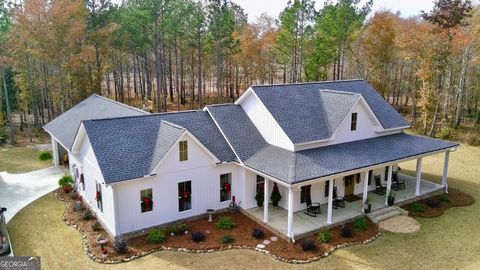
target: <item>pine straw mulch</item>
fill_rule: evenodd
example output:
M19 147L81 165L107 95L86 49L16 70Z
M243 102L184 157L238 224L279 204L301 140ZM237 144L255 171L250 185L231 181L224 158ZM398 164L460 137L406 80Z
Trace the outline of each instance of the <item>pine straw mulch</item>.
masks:
M426 218L430 218L437 217L443 214L447 209L452 207L467 206L472 204L476 201L472 196L454 188L449 188L449 193L447 194L432 196L434 197L424 199L404 205L401 207L409 212L409 216ZM423 206L424 211L420 212L416 212L412 210L414 204L419 204ZM438 207L431 207L432 199L433 201L439 203Z
M181 234L173 236L168 235L166 241L160 244L153 244L148 242L145 235L134 236L128 239L128 251L124 254L117 254L113 249L113 240L103 228L95 232L92 228L92 224L97 221L95 217L89 220L83 220L83 210L77 212L73 210L75 201L74 196L70 194L66 194L59 189L55 193L58 199L66 204L64 219L65 223L80 231L84 236L84 249L88 256L97 262L110 263L115 263L132 260L159 250L175 250L195 253L238 248L257 250L269 255L281 261L293 263L305 263L317 260L328 255L336 249L341 247L358 244L367 243L376 239L380 234L379 228L366 217L367 228L364 232L355 230L352 221L344 226L351 228L354 235L348 239L341 236L342 225L328 229L332 238L328 244L320 243L317 239L317 234L309 236L292 243L280 237L265 229L253 220L241 213L215 213L213 222L209 224L207 216L185 222L189 227L188 234ZM221 216L230 216L236 225L232 230L223 230L215 228L215 224ZM99 235L109 238L105 247L108 252L108 257L103 260L100 245L95 242ZM305 239L313 239L316 244L316 251L303 251L300 244ZM207 238L202 242L196 243L191 240L192 232L203 232ZM256 239L252 237L253 228L261 228L266 236L262 239ZM256 249L257 244L261 244L265 240L271 240L271 236L277 236L278 241L272 241L262 250ZM234 237L234 242L230 244L224 244L220 241L225 234Z

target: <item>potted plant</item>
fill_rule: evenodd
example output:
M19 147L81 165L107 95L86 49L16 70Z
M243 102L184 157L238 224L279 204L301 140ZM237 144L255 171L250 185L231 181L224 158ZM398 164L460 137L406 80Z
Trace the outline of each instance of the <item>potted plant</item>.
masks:
M59 179L58 184L64 191L66 193L68 193L72 191L72 186L74 182L71 176L67 175L66 175Z
M371 205L370 201L368 197L367 200L365 202L363 206L364 210L364 213L370 213L371 211L372 203Z
M257 202L257 206L259 207L263 206L264 200L264 192L260 190L258 191L257 192L257 193L255 197L255 199Z
M395 194L394 194L390 192L387 199L388 206L393 206L393 205L395 201Z
M272 200L272 205L275 207L277 207L279 202L280 201L282 196L281 195L279 191L278 187L276 183L274 183L273 189L270 198L271 202Z

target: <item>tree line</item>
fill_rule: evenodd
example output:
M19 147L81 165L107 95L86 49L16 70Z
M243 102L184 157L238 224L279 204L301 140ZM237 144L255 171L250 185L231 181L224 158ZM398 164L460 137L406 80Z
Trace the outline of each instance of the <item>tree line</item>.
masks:
M412 126L420 125L423 132L431 136L460 126L466 118L480 122L480 71L478 67L479 8L467 0L436 0L433 9L408 19L387 10L371 13L372 1L361 4L359 0L328 1L317 11L312 0L290 0L277 19L264 14L251 23L242 7L229 0L128 0L116 5L109 0L26 0L19 2L0 1L0 64L2 83L0 126L10 123L8 109L17 113L22 127L38 128L93 93L100 94L128 104L154 112L200 108L207 104L233 101L252 84L282 83L359 78L366 79L392 104L411 116Z

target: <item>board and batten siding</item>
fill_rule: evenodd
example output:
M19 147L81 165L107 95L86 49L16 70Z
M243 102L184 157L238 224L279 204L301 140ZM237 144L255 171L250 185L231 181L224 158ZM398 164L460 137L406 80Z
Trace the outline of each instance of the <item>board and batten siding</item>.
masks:
M188 161L179 161L179 147L177 142L154 172L156 176L121 182L115 185L117 205L118 228L119 234L125 234L176 221L204 214L207 209L222 209L228 207L231 201L220 202L220 174L232 173L232 197L235 196L237 203L242 204L243 193L245 185L245 170L235 163L215 164L215 160L191 138L186 133L182 139L188 141ZM178 183L191 180L191 209L179 212ZM140 191L147 189L152 189L153 210L149 212L141 213L141 206Z
M251 89L251 91L245 99L241 101L240 105L263 137L268 143L288 150L293 151L294 149L293 144L286 134L268 110Z

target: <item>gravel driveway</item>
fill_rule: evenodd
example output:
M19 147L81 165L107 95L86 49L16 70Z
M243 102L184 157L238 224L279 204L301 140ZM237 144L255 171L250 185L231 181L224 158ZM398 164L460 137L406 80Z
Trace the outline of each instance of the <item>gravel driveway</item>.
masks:
M7 222L20 210L38 198L54 190L58 187L57 183L59 178L65 174L61 167L52 167L28 173L16 174L10 174L6 172L0 172L0 207L7 207L7 212L4 213Z

